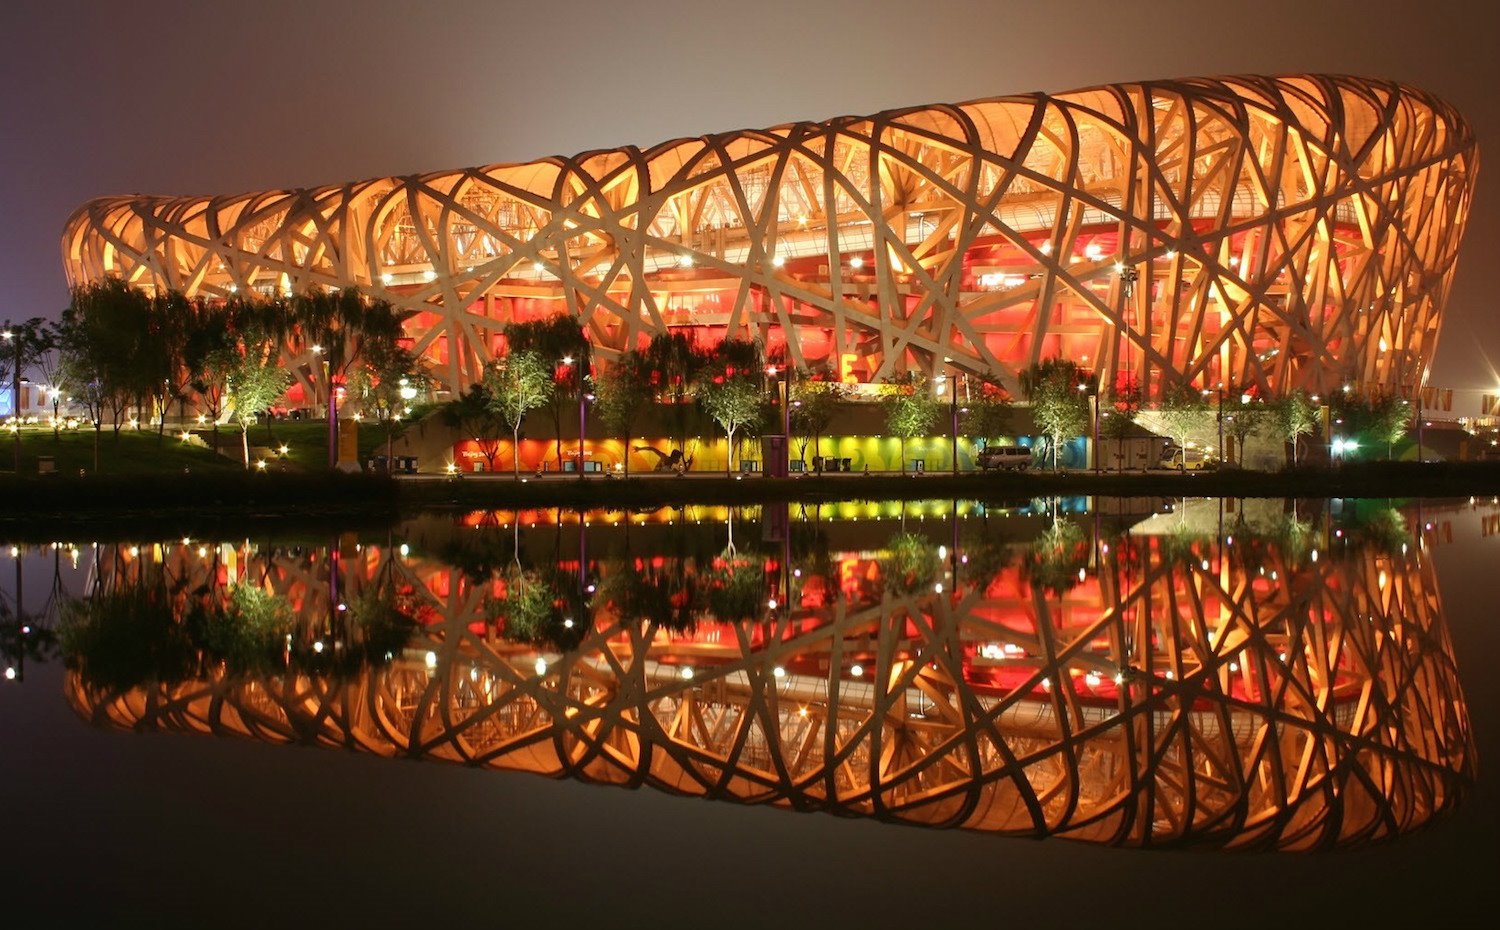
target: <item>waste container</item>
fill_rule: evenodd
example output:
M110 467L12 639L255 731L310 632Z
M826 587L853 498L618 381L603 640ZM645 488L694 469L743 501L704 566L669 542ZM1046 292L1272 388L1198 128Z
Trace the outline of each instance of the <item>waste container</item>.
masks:
M40 475L51 475L56 473L55 457L47 455L41 455L37 457L37 473Z

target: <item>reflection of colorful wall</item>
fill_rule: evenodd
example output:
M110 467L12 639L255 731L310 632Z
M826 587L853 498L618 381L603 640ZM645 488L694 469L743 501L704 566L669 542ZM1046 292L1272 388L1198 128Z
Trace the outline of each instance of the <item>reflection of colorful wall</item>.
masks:
M1431 358L1475 179L1475 142L1455 110L1413 87L1349 77L1297 75L1153 82L920 107L507 165L223 197L113 197L88 202L67 221L61 249L71 284L111 277L212 296L358 285L408 311L411 343L451 389L475 382L496 352L504 324L566 312L584 322L603 362L661 332L679 329L706 343L727 334L757 337L796 366L827 364L844 377L870 382L906 371L966 370L994 376L1014 391L1018 372L1044 358L1063 357L1105 373L1133 372L1149 398L1174 381L1251 387L1268 395L1298 387L1325 394L1343 385L1416 386ZM304 378L312 358L300 346L291 368Z

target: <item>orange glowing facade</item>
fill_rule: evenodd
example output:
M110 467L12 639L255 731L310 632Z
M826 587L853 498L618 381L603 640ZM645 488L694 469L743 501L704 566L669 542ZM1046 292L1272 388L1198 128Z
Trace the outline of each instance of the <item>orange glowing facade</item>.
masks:
M392 593L421 624L409 647L352 676L287 667L245 676L216 665L127 687L89 682L87 661L68 675L68 698L79 713L98 724L224 734L450 762L922 825L1137 846L1196 845L1295 850L1363 845L1416 829L1454 806L1474 777L1473 740L1430 563L1420 544L1353 545L1345 534L1296 532L1279 544L1241 530L1217 538L1127 534L1093 537L1066 518L999 552L973 539L973 515L928 530L953 546L901 532L879 549L831 547L825 558L791 557L792 547L666 556L687 528L635 526L636 556L590 559L584 544L605 548L607 524L546 527L544 513L501 515L492 543L541 518L530 545L578 545L577 562L561 556L558 631L568 643L516 639L521 621L502 606L514 573L451 566L399 546L257 552L252 546L167 545L103 550L102 592L140 583L161 591L219 591L247 582L283 598L311 623L321 660L353 645L355 603L373 588ZM876 525L859 522L845 535L868 541Z
M88 202L69 219L61 245L69 279L74 285L114 275L145 286L209 295L356 286L408 310L407 334L450 389L471 384L499 350L507 322L567 313L581 320L604 362L658 332L681 329L704 341L726 334L755 338L797 366L826 365L845 380L870 382L908 370L977 372L1014 388L1017 372L1042 359L1063 356L1099 371L1106 386L1134 379L1150 396L1179 381L1273 394L1296 388L1325 392L1344 384L1393 389L1419 385L1432 356L1473 189L1478 156L1470 129L1452 108L1421 91L1384 81L1328 75L1163 81L912 108L501 165L311 188L214 197L113 197Z

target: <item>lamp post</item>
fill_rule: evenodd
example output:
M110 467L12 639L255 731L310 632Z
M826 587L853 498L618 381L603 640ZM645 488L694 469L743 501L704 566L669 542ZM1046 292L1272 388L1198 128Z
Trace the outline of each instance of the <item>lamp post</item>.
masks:
M959 473L957 435L958 428L957 373L950 376L946 372L937 376L938 392L942 393L946 389L949 396L950 418L950 438L951 472L956 477Z
M782 451L776 469L767 471L779 477L788 477L790 473L790 387L791 369L782 370L773 364L767 366L766 371L771 378L779 383L779 397L782 410Z
M580 482L584 477L585 444L586 422L586 404L593 399L593 395L587 392L584 385L585 377L581 369L576 376L578 399L578 436L576 460L576 471ZM562 365L572 368L576 359L570 354L562 357Z
M22 339L19 333L13 331L8 319L0 336L14 348L12 388L12 423L14 458L14 472L18 477L20 473L20 445L19 416L20 410L19 391L22 361Z
M1223 407L1224 399L1224 387L1223 382L1219 382L1216 389L1216 414L1218 438L1218 453L1222 464L1225 460L1224 417Z
M333 383L331 359L327 358L323 345L316 344L311 347L311 351L322 363L328 394L327 412L328 416L328 466L331 471L337 468L338 437L336 391Z
M1100 388L1096 377L1095 382L1091 391L1092 411L1092 455L1094 471L1096 475L1101 473L1101 467L1099 451L1100 417Z

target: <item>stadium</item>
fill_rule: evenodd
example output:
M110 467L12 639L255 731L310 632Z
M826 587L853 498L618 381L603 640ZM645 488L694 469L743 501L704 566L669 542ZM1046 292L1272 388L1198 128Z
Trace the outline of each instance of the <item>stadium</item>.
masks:
M908 371L982 374L1014 390L1018 373L1045 358L1066 357L1097 373L1106 393L1127 378L1149 398L1178 383L1274 396L1296 388L1325 393L1343 385L1409 392L1424 383L1473 190L1478 155L1470 129L1451 107L1421 91L1386 81L1334 75L1165 80L911 108L499 165L313 188L206 197L124 196L92 200L69 218L61 247L74 286L116 275L141 286L207 296L356 286L407 311L406 331L443 386L460 391L502 350L506 323L567 313L582 322L602 363L664 331L682 330L704 344L725 335L760 339L771 356L866 384ZM307 392L318 367L295 355L287 360Z

